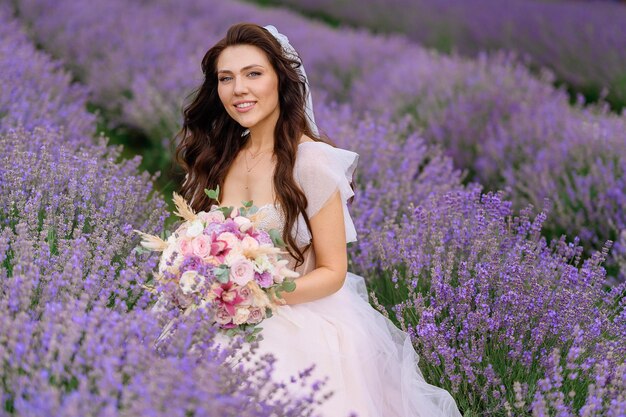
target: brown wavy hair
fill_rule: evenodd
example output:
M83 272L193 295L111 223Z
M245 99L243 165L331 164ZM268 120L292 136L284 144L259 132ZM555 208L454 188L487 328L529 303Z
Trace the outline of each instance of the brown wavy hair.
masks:
M218 95L217 85L218 81L216 63L223 50L230 46L245 44L255 46L264 51L278 76L279 117L274 132L275 138L274 151L277 161L273 179L273 183L277 198L285 215L285 227L282 236L289 252L297 261L297 266L304 262L304 253L310 247L310 243L301 251L290 232L301 212L309 229L310 223L306 212L307 198L292 176L300 137L305 134L314 140L332 144L328 138L314 135L307 122L304 108L306 83L296 70L301 63L283 55L281 45L271 33L259 25L251 23L239 23L231 26L224 37L206 52L201 64L204 77L202 85L192 93L193 99L183 110L184 119L183 126L176 136L177 143L175 157L188 176L180 191L196 211L205 210L217 202L204 193L205 188L214 189L218 184L221 191L229 167L248 139L249 135L242 136L245 129L229 116Z

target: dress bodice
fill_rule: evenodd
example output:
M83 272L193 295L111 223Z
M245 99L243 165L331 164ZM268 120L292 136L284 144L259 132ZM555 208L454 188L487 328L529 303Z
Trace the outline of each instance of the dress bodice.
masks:
M256 224L257 228L267 231L271 229L276 229L282 236L285 224L285 216L281 207L280 204L266 204L257 208L262 215ZM292 257L289 253L283 254L289 261L288 267L293 270L299 273L301 276L312 271L315 267L315 256L313 247L310 247L304 254L304 263L296 268L296 259Z
M279 205L269 204L265 204L265 205L258 207L258 211L264 213L255 226L266 231L272 229L276 229L282 234L284 227L285 221L285 217L283 212Z

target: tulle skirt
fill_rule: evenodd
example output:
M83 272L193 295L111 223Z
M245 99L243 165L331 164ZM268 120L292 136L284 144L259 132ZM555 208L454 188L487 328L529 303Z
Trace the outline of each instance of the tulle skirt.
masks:
M311 302L281 307L275 315L261 323L263 339L260 343L258 354L271 353L277 358L274 378L288 383L290 377L315 363L314 376L318 378L328 377L324 390L331 390L334 394L319 408L319 415L324 417L347 416L354 412L360 417L461 417L453 397L445 390L427 383L418 366L419 358L413 347L407 334L399 329L388 319L370 305L364 280L361 276L348 272L345 283L339 291L327 297Z

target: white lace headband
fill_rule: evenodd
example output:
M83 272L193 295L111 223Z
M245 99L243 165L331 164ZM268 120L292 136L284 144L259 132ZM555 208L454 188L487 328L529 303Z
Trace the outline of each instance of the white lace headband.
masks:
M298 61L300 64L296 70L303 76L305 83L305 113L307 117L310 128L314 135L319 136L318 128L315 122L312 101L308 79L302 62L298 54L290 43L287 37L279 32L273 25L268 25L263 27L267 30L278 40L282 47L284 55L291 59Z

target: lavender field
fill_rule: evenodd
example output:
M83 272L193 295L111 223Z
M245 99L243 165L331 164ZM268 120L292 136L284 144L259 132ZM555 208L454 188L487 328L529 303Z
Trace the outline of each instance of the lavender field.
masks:
M550 68L571 91L578 91L593 99L603 96L617 109L626 107L626 25L626 7L621 0L415 0L367 0L363 1L301 0L258 0L255 2L284 5L325 20L369 28L386 33L403 33L424 45L446 52L457 51L465 55L474 56L483 51L514 50L527 57L530 65L536 68L542 66Z
M513 56L502 53L469 58L441 55L398 35L374 35L362 29L333 29L285 10L217 0L156 1L17 0L0 2L0 307L6 312L0 319L0 415L23 416L204 416L310 416L327 395L322 382L311 379L305 363L295 382L306 395L296 399L271 382L273 358L228 367L241 348L239 339L223 350L215 344L215 332L200 313L180 322L180 337L168 344L153 344L167 318L149 312L154 297L143 289L158 259L132 249L139 243L131 229L159 234L169 227L167 203L178 173L171 166L171 139L181 123L181 106L201 80L200 58L233 22L246 21L277 26L301 54L311 81L319 128L340 146L361 154L352 213L360 240L349 247L351 270L368 278L372 303L411 335L425 379L450 391L465 416L622 416L626 414L626 300L626 116L612 113L605 104L570 104L565 90L553 87L554 76L547 70L538 78ZM131 159L108 137L120 135L128 148L145 150Z

